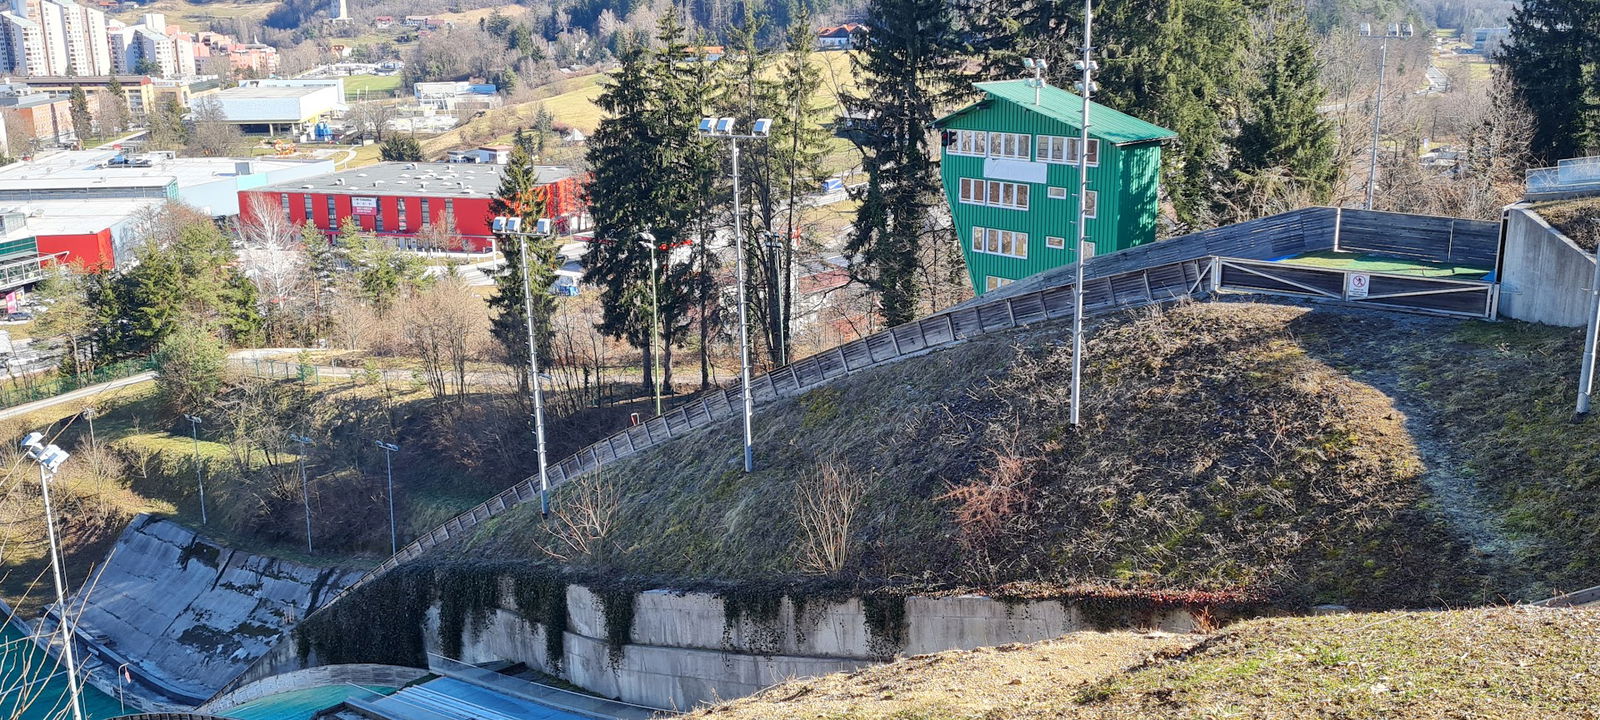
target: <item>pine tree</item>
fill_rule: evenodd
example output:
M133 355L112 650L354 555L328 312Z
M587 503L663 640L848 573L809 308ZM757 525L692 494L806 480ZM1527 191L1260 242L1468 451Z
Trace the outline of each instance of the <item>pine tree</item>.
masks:
M934 208L943 203L930 150L928 130L937 109L967 90L960 76L964 56L947 0L870 0L867 11L872 30L866 37L864 49L853 57L863 92L846 102L861 125L859 141L868 178L846 254L860 259L850 267L852 276L877 292L879 309L886 324L897 325L918 316L925 287L923 272L930 264L929 253L950 252L954 247L947 230L938 229Z
M127 128L129 124L129 111L125 90L114 74L109 77L106 89L109 104L108 109L110 116L107 120L114 130L119 131Z
M528 385L527 316L523 287L522 245L527 242L531 268L528 276L539 355L547 360L551 357L552 338L551 317L554 311L554 299L549 291L555 280L556 256L559 246L554 237L537 238L512 235L499 235L498 244L506 262L495 275L496 288L488 303L496 311L490 331L504 349L508 363L514 368L522 395L532 388ZM521 218L524 232L533 232L537 221L546 216L548 204L545 190L539 187L537 170L524 142L515 142L513 146L499 186L490 206L492 215ZM519 129L518 138L526 137Z
M93 122L93 117L89 109L87 96L80 84L74 84L69 94L69 115L72 121L75 132L81 141L92 137L94 133Z
M587 159L594 170L587 190L598 243L585 257L587 279L601 285L602 319L600 330L645 351L643 378L645 387L653 385L651 358L656 350L652 335L651 275L657 276L662 333L667 340L659 350L667 357L662 386L671 389L670 349L688 329L692 266L669 249L686 242L697 211L702 207L701 182L707 170L699 164L708 155L705 141L696 136L695 125L708 108L694 104L705 88L697 87L701 63L684 62L689 55L683 28L671 12L661 19L654 51L635 43L625 47L620 68L612 77L596 103L607 113L588 143ZM649 249L639 244L639 233L649 231L669 250L656 253L657 265L652 273Z
M1503 64L1534 119L1531 148L1534 159L1548 165L1562 159L1600 151L1600 0L1525 0L1517 5L1510 21L1511 35L1497 59Z
M421 146L413 136L392 134L380 146L380 158L386 162L396 162L400 161L413 162L419 162L423 160Z
M1258 186L1264 177L1275 174L1288 180L1301 195L1318 204L1327 203L1338 175L1335 128L1317 110L1324 97L1309 25L1297 5L1285 3L1274 11L1279 16L1260 54L1260 82L1248 95L1249 103L1237 137L1232 141L1236 151L1234 167L1246 187Z

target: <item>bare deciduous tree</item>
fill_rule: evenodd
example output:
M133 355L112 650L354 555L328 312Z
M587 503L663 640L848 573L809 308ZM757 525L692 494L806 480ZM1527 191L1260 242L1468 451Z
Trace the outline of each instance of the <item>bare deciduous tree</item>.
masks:
M262 195L252 195L247 219L239 223L239 234L244 246L239 255L245 273L256 285L269 313L275 308L280 308L303 295L308 261L302 242L302 232L290 219L280 204Z
M610 536L618 522L622 504L621 492L601 473L597 472L571 481L560 503L555 504L551 512L552 522L545 524L545 534L534 541L539 550L554 559L564 562L601 558L608 553Z
M451 274L444 277L427 291L414 295L403 312L405 325L404 334L411 353L422 361L424 379L435 398L453 397L463 402L467 391L467 366L470 361L482 357L490 342L488 313L484 301L470 290L458 276Z
M797 484L794 500L794 514L800 529L795 558L797 566L804 572L819 574L838 574L849 562L855 518L861 507L866 484L858 473L838 459L823 461L815 478L803 480Z

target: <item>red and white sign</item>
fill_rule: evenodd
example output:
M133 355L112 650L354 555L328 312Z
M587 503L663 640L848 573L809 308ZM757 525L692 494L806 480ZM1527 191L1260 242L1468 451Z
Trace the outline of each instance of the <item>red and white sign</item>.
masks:
M1350 299L1364 298L1368 297L1370 286L1370 275L1366 273L1347 273L1346 278L1346 297Z
M363 215L372 216L377 214L377 198L371 197L352 197L351 200L354 215Z

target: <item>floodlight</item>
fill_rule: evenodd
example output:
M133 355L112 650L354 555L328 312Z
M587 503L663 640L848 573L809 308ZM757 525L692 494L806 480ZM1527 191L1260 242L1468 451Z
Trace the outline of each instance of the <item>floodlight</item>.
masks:
M1037 67L1040 71L1048 70L1048 63L1044 58L1040 58L1035 60Z
M1092 93L1097 92L1099 88L1097 82L1091 81L1089 85L1088 93ZM1075 88L1080 94L1084 94L1084 85L1081 81L1074 83Z
M759 137L766 137L770 135L770 130L772 123L771 118L760 118L753 123L752 130L752 134Z
M387 451L393 452L397 452L400 450L399 446L381 441L374 441L374 444L378 447Z
M647 231L641 231L639 235L641 245L651 248L657 247L657 238L651 233Z
M1035 62L1033 58L1024 58L1023 61L1024 67L1031 70L1035 68Z
M1359 27L1358 34L1363 37L1367 37L1371 36L1371 23L1361 23Z
M1076 71L1084 71L1086 63L1082 59L1074 62L1073 66ZM1094 71L1098 70L1098 62L1091 60L1087 62L1087 70Z
M290 434L290 439L295 442L304 445L313 443L312 439L306 436L302 435Z
M203 424L203 419L197 416L185 414L183 416L186 421L194 425Z
M37 458L42 467L48 472L54 473L71 455L56 445L52 444L44 448L43 452Z
M1400 35L1400 26L1396 23L1390 23L1387 28L1387 35L1390 37L1396 37Z
M731 117L725 117L718 120L715 125L715 132L718 134L732 134L734 127L735 119Z
M552 233L552 221L548 218L539 218L535 224L535 233L539 235L548 235Z
M703 134L710 134L714 132L715 120L716 119L707 117L701 120L699 124L699 131Z
M31 432L21 440L20 445L22 448L30 450L41 445L41 441L46 437L40 432Z
M1403 26L1402 33L1404 37L1412 37L1414 34L1414 27L1412 23L1407 23Z

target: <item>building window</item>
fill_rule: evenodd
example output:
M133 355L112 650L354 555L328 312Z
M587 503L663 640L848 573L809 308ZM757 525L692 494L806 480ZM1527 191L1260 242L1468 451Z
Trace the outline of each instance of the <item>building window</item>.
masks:
M1077 164L1078 160L1077 151L1081 138L1077 137L1039 135L1037 140L1038 160L1044 162L1059 164ZM1098 165L1099 140L1091 138L1089 142L1088 165Z
M430 203L428 198L425 197L420 199L421 219L421 227L427 227L432 223L429 207Z
M456 230L455 218L454 213L453 198L445 198L444 220L446 228L452 231Z
M338 225L336 201L335 196L330 194L326 196L327 216L327 229L337 229Z
M1091 218L1097 217L1098 196L1097 191L1090 190L1086 192L1086 201L1084 205L1084 213L1086 217Z
M1027 233L989 228L973 227L972 248L974 252L993 254L1026 259L1028 250L1028 237Z
M987 154L988 133L984 131L962 130L956 130L955 142L948 150L948 154L983 157Z
M994 290L1005 285L1011 284L1014 280L995 276L986 276L985 283L986 292Z
M290 212L290 201L288 193L281 193L281 204L284 215L287 217Z
M304 222L313 222L314 220L313 197L309 194L304 194L303 198Z
M1031 137L1027 134L991 132L989 136L989 157L1026 160L1030 159L1030 143Z
M1053 199L1066 199L1068 195L1067 188L1063 187L1052 186L1047 189L1048 198Z
M396 199L397 209L397 230L404 232L407 228L407 199L402 197Z
M1047 247L1057 249L1064 249L1065 245L1065 241L1063 237L1051 236L1046 236L1046 243Z
M1015 183L999 181L988 181L980 179L962 178L959 182L959 199L962 203L1023 210L1027 210L1029 206L1030 185L1023 183Z
M374 228L376 232L385 232L383 201L382 197L375 198L374 217Z

